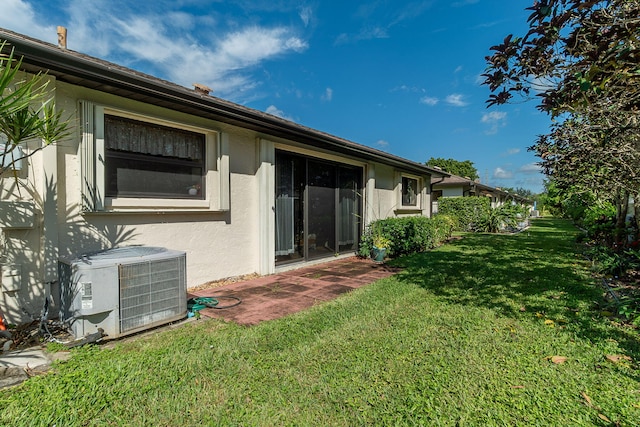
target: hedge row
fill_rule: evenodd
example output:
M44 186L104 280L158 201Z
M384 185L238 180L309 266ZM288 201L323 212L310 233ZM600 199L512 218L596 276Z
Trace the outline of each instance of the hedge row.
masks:
M483 232L496 233L502 231L519 229L521 223L526 221L528 217L528 210L524 207L517 204L507 203L495 208L491 207L489 198L485 197L452 197L448 198L440 198L438 202L438 215L446 215L453 219L455 223L455 231L472 232Z
M474 231L477 224L483 221L491 209L490 201L488 197L442 197L438 199L438 215L447 215L455 220L455 231Z
M359 254L364 257L369 257L373 246L373 240L376 235L380 235L388 239L390 243L387 254L394 257L428 250L438 246L451 236L455 223L451 218L445 215L439 215L432 218L419 216L413 217L389 218L372 222L367 228L361 240Z

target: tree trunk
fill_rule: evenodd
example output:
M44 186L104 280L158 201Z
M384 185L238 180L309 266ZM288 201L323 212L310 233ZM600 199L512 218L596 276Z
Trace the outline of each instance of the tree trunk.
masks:
M625 246L627 242L626 222L626 218L628 211L629 195L630 195L628 191L620 191L617 196L616 205L616 226L615 231L616 243L620 246Z
M636 241L640 239L640 192L633 195L634 201L634 231L633 240Z

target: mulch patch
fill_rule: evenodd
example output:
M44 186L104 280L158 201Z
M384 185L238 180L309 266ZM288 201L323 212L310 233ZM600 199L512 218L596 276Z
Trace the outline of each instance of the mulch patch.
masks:
M35 347L45 347L50 340L54 339L60 342L66 342L73 340L73 336L65 329L50 321L45 324L46 329L40 331L40 321L37 320L30 323L8 328L7 331L11 334L11 338L5 337L0 337L0 350L11 351L22 350Z

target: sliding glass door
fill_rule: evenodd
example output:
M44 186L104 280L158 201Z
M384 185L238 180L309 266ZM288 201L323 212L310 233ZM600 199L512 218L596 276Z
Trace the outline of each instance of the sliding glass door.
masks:
M354 252L358 250L362 214L361 209L361 186L362 168L351 168L339 167L338 172L338 215L337 220L338 230L338 252L345 253L350 251Z
M306 177L306 161L301 158L278 152L276 160L275 229L275 250L276 260L294 260L304 258L303 232L304 216L304 184Z
M276 235L276 264L316 259L356 251L358 246L360 234L362 168L318 160L294 154L278 151L276 155L276 184L275 205Z
M308 160L307 165L308 175L307 194L308 205L307 216L307 251L309 259L319 258L337 253L335 236L336 232L336 199L335 195L336 183L336 166L332 164Z

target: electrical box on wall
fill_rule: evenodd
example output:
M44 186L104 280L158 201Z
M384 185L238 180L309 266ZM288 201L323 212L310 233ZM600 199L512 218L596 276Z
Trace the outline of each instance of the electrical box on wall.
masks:
M12 265L3 265L1 269L2 270L2 274L1 278L2 282L2 292L12 292L19 291L21 283L22 277L22 272L21 265L14 264Z

